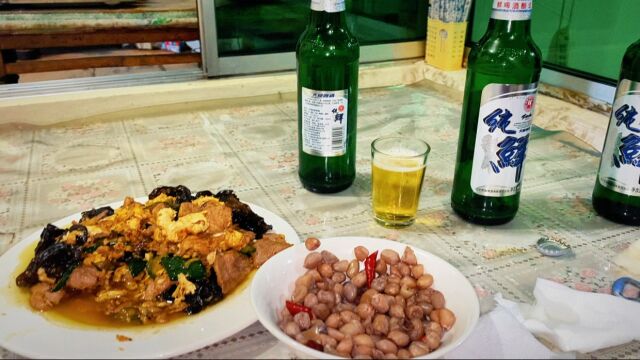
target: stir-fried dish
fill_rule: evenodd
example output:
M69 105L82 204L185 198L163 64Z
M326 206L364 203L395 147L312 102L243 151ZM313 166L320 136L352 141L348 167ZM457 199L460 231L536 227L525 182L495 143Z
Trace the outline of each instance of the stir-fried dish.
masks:
M170 187L164 186L152 190L146 203L138 203L128 196L120 208L104 207L83 212L80 220L63 229L50 224L42 231L34 256L27 267L16 279L17 286L30 289L30 304L34 309L45 311L74 296L90 296L102 313L128 323L166 322L173 313L195 314L232 292L252 271L278 252L290 246L285 240L283 235L270 232L271 228L230 190L213 193L204 190L193 195L185 186Z

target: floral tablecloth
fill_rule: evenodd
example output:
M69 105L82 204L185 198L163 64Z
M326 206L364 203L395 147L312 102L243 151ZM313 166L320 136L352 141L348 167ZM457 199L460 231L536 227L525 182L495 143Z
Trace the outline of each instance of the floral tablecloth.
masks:
M526 165L520 211L514 221L504 226L482 227L466 223L452 213L449 203L460 116L460 103L425 81L414 85L360 91L357 173L355 185L340 194L318 195L304 190L297 179L297 130L295 101L265 102L258 104L172 113L170 109L155 109L154 113L142 116L120 116L118 121L78 122L43 128L8 126L0 130L0 254L27 235L42 228L46 223L91 207L120 200L126 195L143 196L156 186L184 184L194 190L232 188L244 199L274 211L292 224L301 237L351 235L383 237L414 245L436 254L458 267L470 280L481 299L489 299L495 292L518 302L530 302L536 277L548 278L582 291L609 293L611 282L625 272L614 259L639 237L640 228L616 225L597 216L592 209L590 199L600 154L568 133L534 128ZM370 143L375 137L392 134L418 136L432 145L417 223L407 229L393 230L382 228L372 218L370 202ZM256 322L240 333L184 357L213 358L290 357L289 351ZM559 258L542 257L532 246L540 236L559 238L574 248L574 256ZM640 354L640 343L635 342L585 355L592 357L637 358ZM4 357L16 356L5 351L0 353Z

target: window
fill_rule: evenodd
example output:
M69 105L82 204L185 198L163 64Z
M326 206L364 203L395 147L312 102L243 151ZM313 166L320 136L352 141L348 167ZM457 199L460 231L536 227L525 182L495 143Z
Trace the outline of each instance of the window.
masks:
M207 72L211 75L222 75L291 69L295 68L295 59L293 55L298 38L305 28L309 17L310 0L275 0L266 2L261 0L216 0L202 2L201 9L204 28L204 39L207 58ZM361 46L361 61L365 62L417 57L424 57L424 42L426 35L427 0L404 0L400 1L376 0L347 0L348 24L358 38Z
M636 15L640 14L640 1L634 0L535 0L532 18L532 36L542 52L545 67L580 76L608 84L615 84L618 78L622 58L626 48L640 37L637 25ZM472 40L477 41L484 34L491 11L493 0L476 0L472 34Z

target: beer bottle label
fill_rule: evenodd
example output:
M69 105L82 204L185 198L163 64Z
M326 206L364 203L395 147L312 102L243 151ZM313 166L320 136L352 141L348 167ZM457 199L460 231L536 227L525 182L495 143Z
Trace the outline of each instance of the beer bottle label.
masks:
M473 159L471 178L471 188L478 195L494 197L500 197L514 195L520 191L523 173L523 168L531 126L537 88L537 83L512 85L502 84L490 84L484 87L482 93Z
M622 79L617 89L602 156L598 179L601 185L611 190L625 195L640 196L640 117L638 113L640 109L640 82L634 82L627 79Z
M347 122L347 109L348 105L347 90L331 91L318 91L302 87L302 133L303 151L311 155L326 157L340 156L346 154Z
M323 11L331 13L345 11L345 0L312 0L311 5L311 9L315 11Z
M499 20L508 20L512 21L529 20L531 16L532 6L533 0L493 0L493 8L491 18Z

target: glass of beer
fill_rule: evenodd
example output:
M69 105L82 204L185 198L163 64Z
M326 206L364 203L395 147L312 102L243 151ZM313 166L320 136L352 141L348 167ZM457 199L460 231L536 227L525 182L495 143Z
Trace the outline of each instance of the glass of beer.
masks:
M382 137L373 141L371 146L372 158L372 201L375 218L377 222L386 227L398 228L411 225L415 221L426 165L427 158L431 147L425 142L419 139L402 137Z

